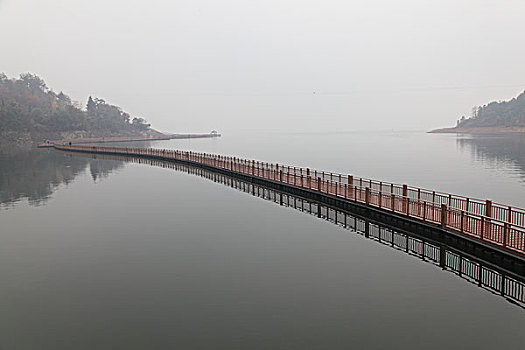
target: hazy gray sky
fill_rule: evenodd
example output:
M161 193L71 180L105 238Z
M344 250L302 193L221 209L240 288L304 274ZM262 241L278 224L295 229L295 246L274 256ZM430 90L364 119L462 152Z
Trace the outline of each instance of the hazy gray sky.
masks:
M63 91L84 104L88 95L100 97L148 120L159 130L177 132L266 130L329 131L379 128L384 130L423 129L451 125L463 114L469 114L472 106L514 97L525 89L525 0L446 0L434 1L414 0L348 1L268 0L262 1L136 0L0 0L0 70L13 77L25 72L37 73L56 91Z

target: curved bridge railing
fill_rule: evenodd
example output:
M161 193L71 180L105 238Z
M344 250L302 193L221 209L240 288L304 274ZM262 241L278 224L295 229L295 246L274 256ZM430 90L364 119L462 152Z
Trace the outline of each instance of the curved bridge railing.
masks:
M302 168L214 154L175 150L144 148L126 148L68 145L60 145L54 144L55 148L60 150L107 154L137 156L169 160L178 160L212 167L305 189L316 191L325 195L356 202L438 226L458 234L504 250L520 257L525 257L525 209L504 205L487 200L482 200L409 186L385 182L306 168Z

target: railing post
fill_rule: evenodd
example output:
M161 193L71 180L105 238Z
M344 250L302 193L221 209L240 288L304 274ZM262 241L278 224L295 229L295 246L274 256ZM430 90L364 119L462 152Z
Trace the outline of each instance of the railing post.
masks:
M509 229L509 223L504 223L503 240L503 247L506 247L507 245L507 240Z
M490 218L492 217L492 201L490 200L486 200L485 209L486 223L485 221L486 228L485 226L485 230L490 240L491 238L491 232L492 234L491 226L491 222Z
M454 207L452 205L452 196L450 193L448 196L448 208ZM449 222L451 221L451 212L448 213L447 222Z
M365 189L365 203L368 207L369 204L370 196L370 189L371 188L367 187Z
M460 226L461 224L460 231L462 234L464 231L464 215L465 213L462 209L461 213Z
M512 208L510 205L508 208L508 214L507 221L510 226L512 223Z
M380 188L379 195L378 203L380 209L381 207L382 209L382 192ZM381 184L380 187L381 188Z
M407 203L408 186L405 184L403 184L402 189L402 197L403 195L402 204L402 211L403 213L407 213Z
M485 211L485 215L487 218L491 218L492 216L492 201L490 200L486 200Z
M391 208L392 212L395 212L395 195L392 191L391 193Z
M418 188L418 196L417 200L418 210L418 216L421 216L421 190L422 189Z
M348 199L348 184L345 184L344 186L344 190L345 194L344 195L345 199Z
M308 168L306 169L307 173L307 186L310 190L311 188L311 180L310 169Z
M283 172L282 168L279 172L279 179L282 184L283 181Z
M447 205L445 204L441 204L441 227L444 228L446 227L447 223Z
M485 223L484 216L481 216L481 223L480 227L481 225L480 239L483 240L484 238L484 233Z
M317 179L318 191L321 192L321 179L319 176Z
M423 211L422 220L425 221L426 219L426 201L424 201L423 204Z

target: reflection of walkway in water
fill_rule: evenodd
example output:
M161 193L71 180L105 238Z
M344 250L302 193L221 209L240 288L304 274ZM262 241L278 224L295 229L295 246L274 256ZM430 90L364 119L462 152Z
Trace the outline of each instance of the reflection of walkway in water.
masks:
M91 155L95 158L115 159L173 169L190 174L196 175L286 207L292 208L330 222L348 230L352 230L364 237L406 253L457 275L463 279L504 298L515 305L525 308L525 278L497 266L474 257L456 248L431 240L415 233L403 232L391 228L350 214L342 210L300 197L215 172L177 163L139 158L101 155Z

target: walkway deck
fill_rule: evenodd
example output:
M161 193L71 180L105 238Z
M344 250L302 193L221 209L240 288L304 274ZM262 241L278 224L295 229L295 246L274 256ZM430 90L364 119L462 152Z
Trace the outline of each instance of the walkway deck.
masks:
M256 161L212 154L160 149L126 148L68 145L53 145L58 150L130 156L171 161L182 161L189 164L204 165L209 168L229 172L305 190L314 191L322 195L341 200L355 202L394 215L431 225L509 253L513 256L525 259L525 209L505 205L487 200L482 200L409 186L356 177L352 175L341 174Z

